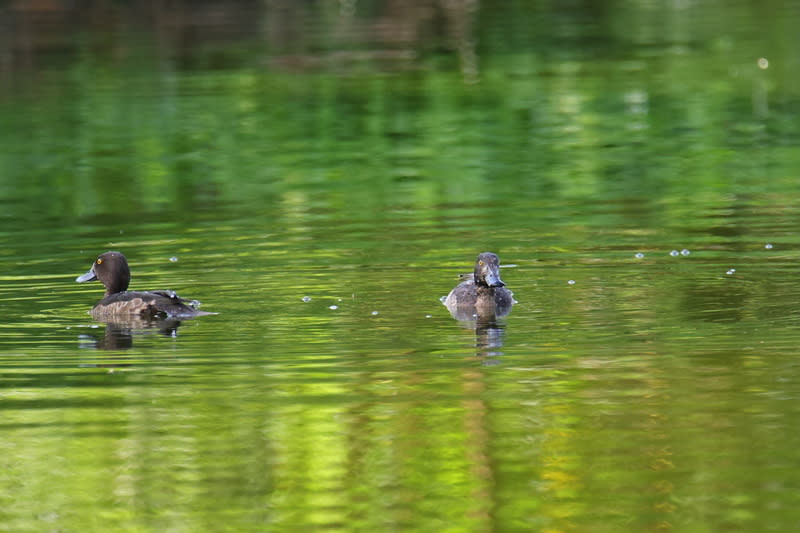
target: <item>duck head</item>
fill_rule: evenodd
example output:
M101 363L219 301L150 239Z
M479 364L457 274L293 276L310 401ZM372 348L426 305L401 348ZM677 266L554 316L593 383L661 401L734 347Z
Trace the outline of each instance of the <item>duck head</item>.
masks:
M89 271L75 279L79 283L99 280L104 286L106 290L106 296L125 291L128 287L131 278L130 271L126 258L122 253L111 251L98 255Z
M477 285L491 288L502 287L506 284L501 280L499 273L499 259L496 254L489 252L484 252L479 255L476 261L474 271L474 281Z

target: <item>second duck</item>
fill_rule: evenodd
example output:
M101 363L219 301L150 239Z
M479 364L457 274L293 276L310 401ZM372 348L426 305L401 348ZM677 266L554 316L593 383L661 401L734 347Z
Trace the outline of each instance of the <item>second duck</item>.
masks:
M509 313L515 301L512 292L506 288L499 274L499 258L495 253L485 252L478 255L473 273L461 276L466 279L455 287L444 300L444 304L455 318L460 320L491 319L503 316Z

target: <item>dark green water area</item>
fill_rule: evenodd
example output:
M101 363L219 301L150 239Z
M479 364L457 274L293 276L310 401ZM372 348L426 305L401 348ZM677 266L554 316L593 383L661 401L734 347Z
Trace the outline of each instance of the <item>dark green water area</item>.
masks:
M590 532L790 532L800 528L800 7L793 1L440 1L36 2L0 5L0 504L0 530L12 532ZM102 322L87 313L103 295L100 283L75 284L100 252L123 251L133 270L132 290L171 289L219 314L168 324ZM518 302L507 316L493 320L455 320L440 301L485 250L500 255L502 277Z

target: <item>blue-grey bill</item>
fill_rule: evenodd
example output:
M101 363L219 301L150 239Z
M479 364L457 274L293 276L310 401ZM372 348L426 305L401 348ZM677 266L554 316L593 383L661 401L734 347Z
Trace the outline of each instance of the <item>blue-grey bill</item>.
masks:
M97 278L92 268L88 272L78 277L77 277L75 281L80 283L84 282L93 281L97 279Z
M487 285L490 287L501 287L505 285L503 281L500 278L498 273L494 271L491 271L487 274L486 279Z

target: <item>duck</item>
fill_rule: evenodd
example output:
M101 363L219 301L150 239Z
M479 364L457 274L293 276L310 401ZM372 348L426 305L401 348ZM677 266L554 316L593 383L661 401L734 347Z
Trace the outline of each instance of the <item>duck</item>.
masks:
M462 281L443 299L443 303L454 317L459 320L487 319L491 320L508 314L515 302L512 291L506 287L499 274L500 264L498 256L491 252L484 252L479 254L476 260L473 273L461 275Z
M188 318L201 315L216 314L198 310L200 301L182 299L173 290L150 291L128 291L131 275L127 259L121 252L109 251L99 255L93 263L89 271L76 278L76 282L81 283L99 280L105 287L104 298L95 304L90 313L97 318L118 318L123 317L164 318L168 317L181 318Z

